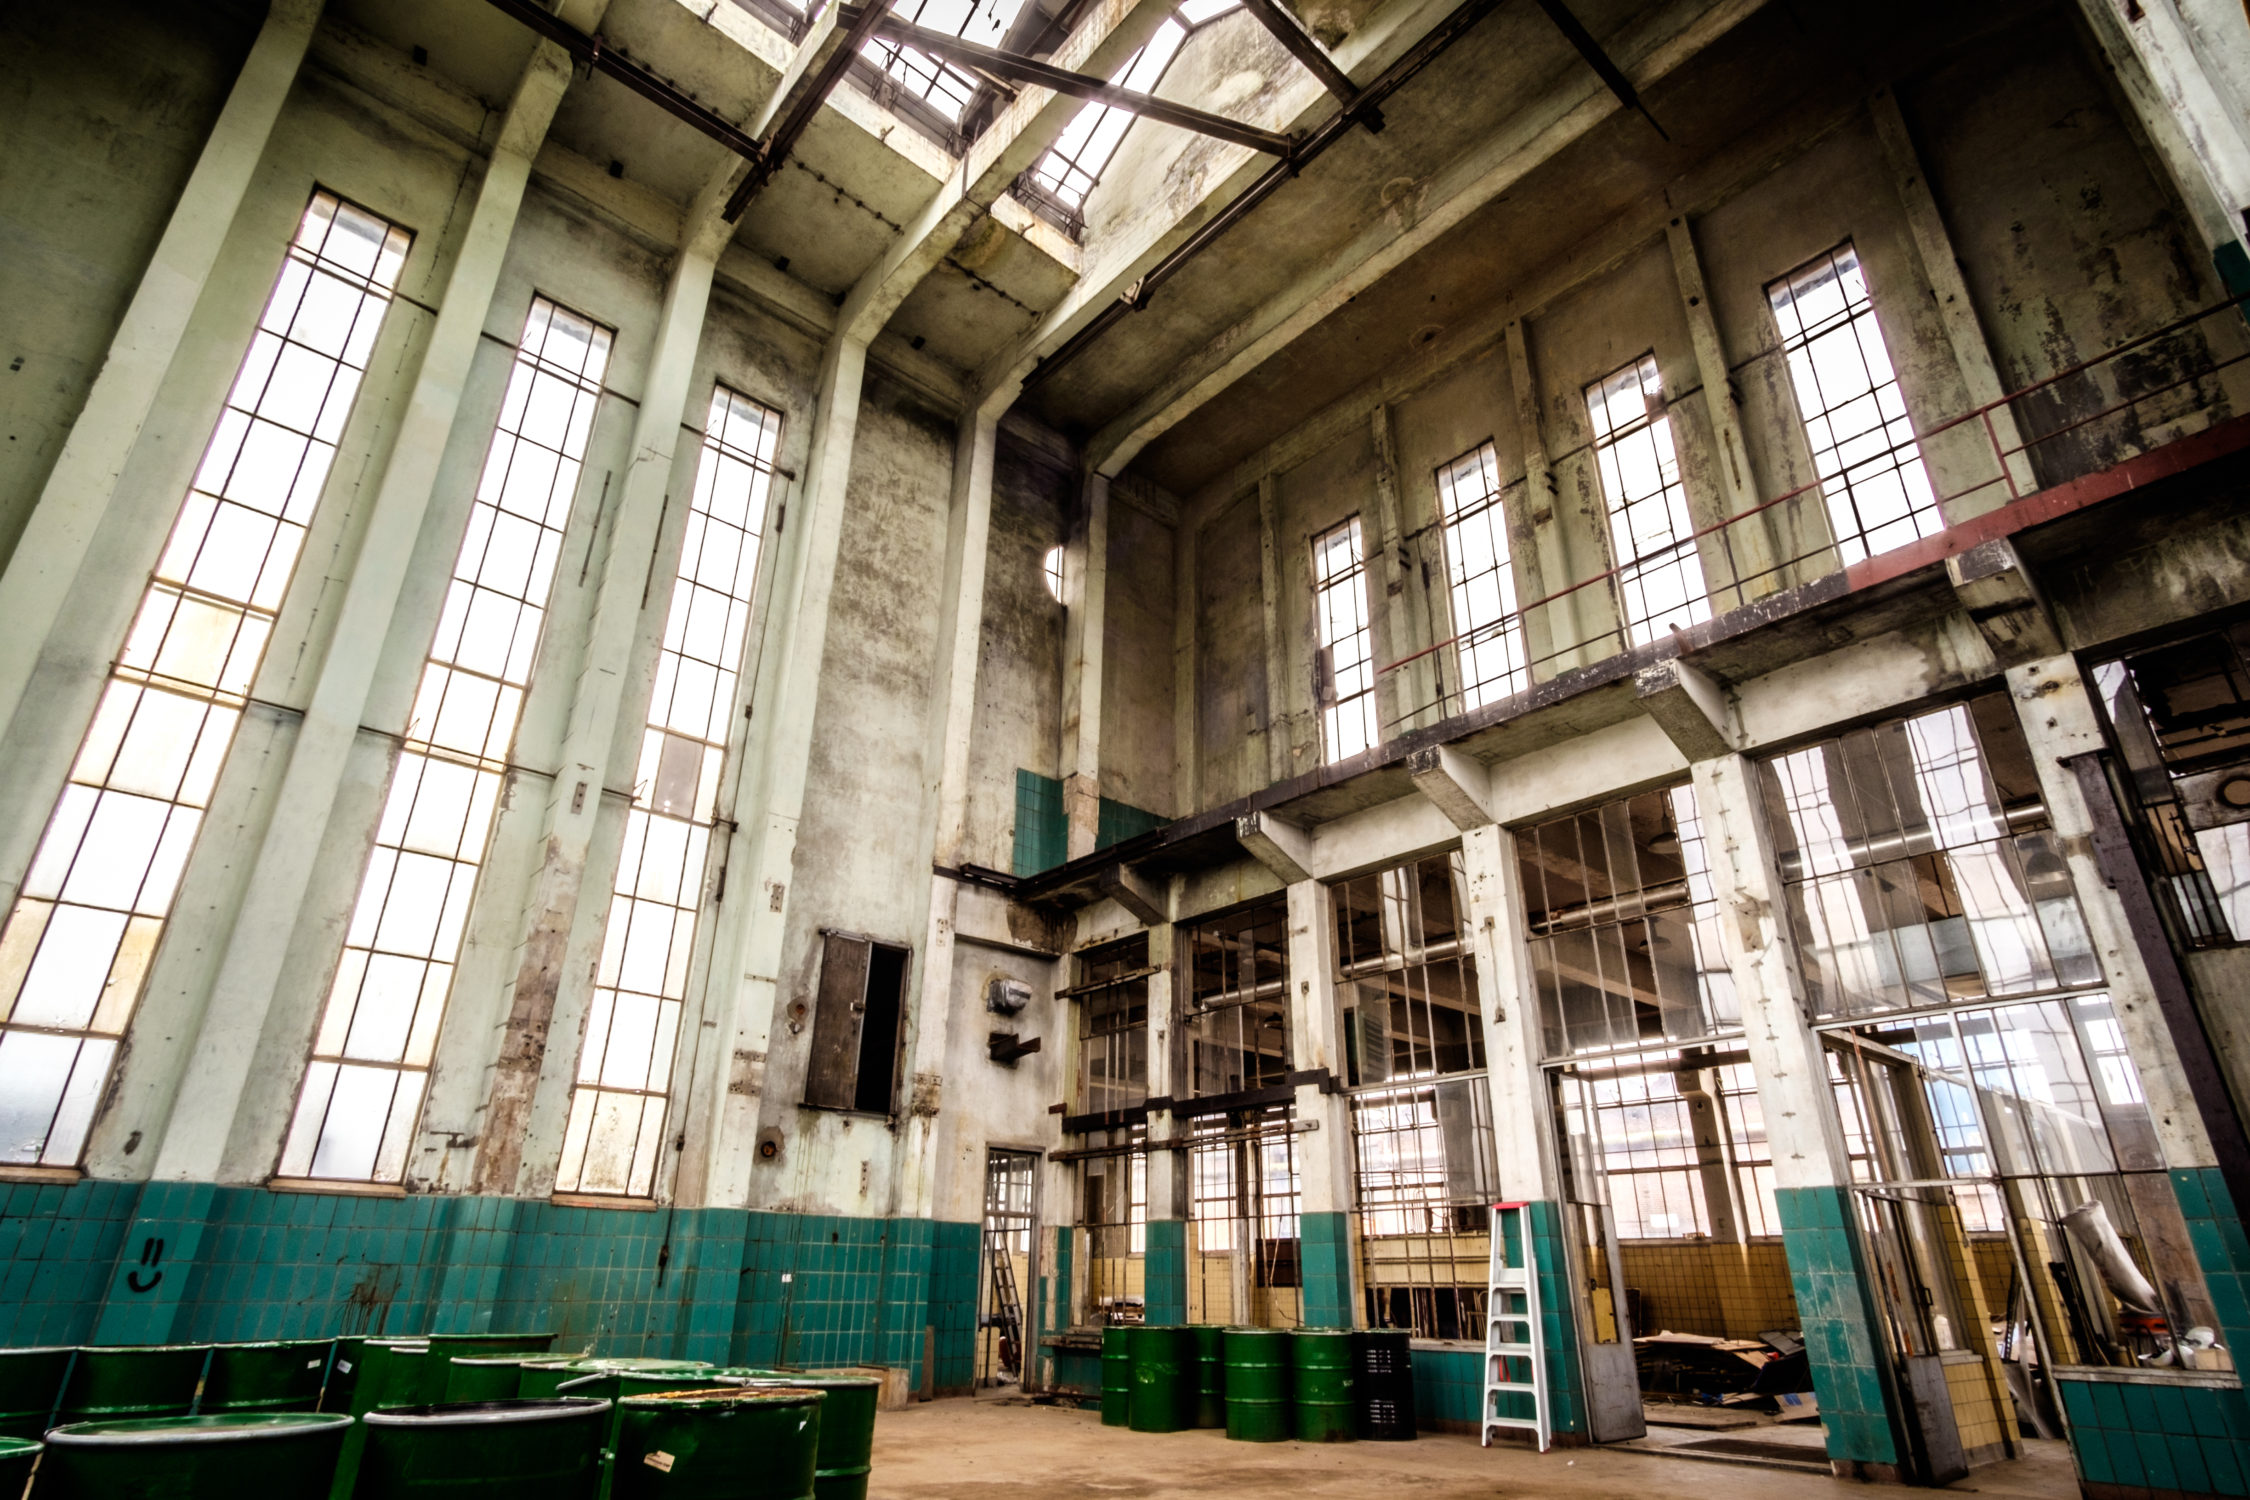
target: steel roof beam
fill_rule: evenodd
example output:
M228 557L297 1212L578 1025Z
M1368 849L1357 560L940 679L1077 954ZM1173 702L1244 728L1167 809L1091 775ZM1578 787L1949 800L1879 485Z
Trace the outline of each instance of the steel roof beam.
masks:
M1358 87L1331 58L1325 48L1276 0L1243 0L1244 7L1311 72L1340 103L1348 107L1354 103L1359 93ZM1358 122L1372 133L1380 130L1384 122L1379 110L1368 108L1357 114Z

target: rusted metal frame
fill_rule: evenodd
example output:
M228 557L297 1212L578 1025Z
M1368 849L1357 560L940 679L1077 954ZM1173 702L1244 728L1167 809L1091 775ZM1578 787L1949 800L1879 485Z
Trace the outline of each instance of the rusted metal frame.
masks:
M1013 82L1041 87L1287 159L1297 143L1289 136L1111 84L1105 80L912 24L885 7L845 4L840 13L856 25L872 12L874 34L888 41Z
M1537 0L1542 9L1620 102L1639 113L1663 139L1669 142L1670 138L1643 103L1630 81L1562 0Z
M1460 5L1355 97L1354 103L1339 110L1299 142L1293 154L1260 177L1190 236L1058 348L1038 362L1023 381L1026 391L1079 356L1116 322L1145 306L1154 290L1212 244L1347 133L1363 113L1377 108L1497 7L1503 0L1464 0Z
M1243 0L1244 8L1295 56L1342 105L1351 106L1356 100L1360 90L1322 47L1277 0ZM1358 115L1359 122L1371 133L1380 132L1384 122L1379 110L1369 109Z
M2218 1169L2238 1211L2250 1200L2250 1139L2196 1001L2168 935L2124 819L2104 751L2091 751L2060 762L2075 776L2092 823L2091 842L2101 877L2115 892L2148 977Z
M563 49L576 60L608 76L747 159L757 163L763 154L760 144L735 125L673 87L651 71L608 49L600 36L580 32L530 0L488 0L494 7Z
M886 10L888 0L864 8L855 15L848 6L838 13L844 37L816 72L801 84L801 93L761 144L761 155L727 201L721 216L728 223L736 223L750 202L777 173L870 36Z

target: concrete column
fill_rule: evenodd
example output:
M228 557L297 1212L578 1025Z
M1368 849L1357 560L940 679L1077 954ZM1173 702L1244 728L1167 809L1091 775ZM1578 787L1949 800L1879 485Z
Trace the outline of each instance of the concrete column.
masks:
M699 1201L716 1205L748 1202L765 1058L772 1026L797 831L804 800L868 341L847 331L830 340L820 373L810 449L800 493L788 506L768 616L771 623L753 698L753 728L728 856L730 896L739 903L713 949L710 990L723 998L715 1021L729 1053L727 1088L707 1090L688 1131L705 1130L713 1151Z
M0 727L13 722L38 658L63 626L67 599L144 427L296 77L320 17L322 0L274 0L127 309L113 342L0 580L0 616L10 623L0 635ZM115 645L107 640L94 651L106 655Z
M1355 1274L1354 1145L1348 1096L1309 1084L1297 1087L1293 1111L1302 1131L1293 1141L1301 1186L1300 1253L1304 1323L1311 1327L1350 1328L1358 1323L1359 1290ZM1289 884L1286 894L1290 997L1291 1057L1294 1070L1327 1070L1340 1090L1348 1075L1340 1012L1335 993L1336 948L1330 890L1314 879Z
M1528 534L1532 547L1510 546L1524 618L1525 639L1533 681L1546 679L1576 663L1584 635L1579 619L1580 596L1577 592L1533 608L1534 602L1555 595L1575 581L1568 541L1558 515L1556 483L1546 451L1538 391L1532 369L1527 328L1521 318L1507 323L1505 337L1519 444L1524 457L1525 481L1520 527L1510 526L1512 540Z
M296 996L284 1016L273 1016L279 974L376 674L494 292L534 156L571 77L568 55L543 41L532 53L503 123L373 503L367 534L341 601L338 625L319 669L302 723L184 1070L169 1093L176 1101L154 1176L171 1179L213 1181L228 1159L240 1170L263 1171L285 1125L290 1095L245 1097L249 1073L268 1024L309 1026L322 996ZM302 1052L297 1039L276 1049Z
M1373 527L1369 576L1382 592L1376 603L1386 626L1378 666L1422 650L1436 639L1415 558L1409 553L1391 410L1387 404L1377 403L1370 416L1374 459ZM1439 697L1436 655L1425 655L1382 679L1378 701L1384 739L1404 733L1415 722L1428 722L1443 716L1433 711Z
M1184 818L1202 810L1199 696L1200 599L1197 580L1202 529L1190 516L1181 514L1174 537L1175 586L1174 635L1175 742L1175 811Z
M1291 732L1288 705L1290 700L1280 609L1282 584L1278 524L1278 479L1270 473L1260 478L1258 489L1260 524L1262 617L1267 711L1265 723L1266 773L1268 784L1286 779L1289 774Z
M990 535L998 416L989 402L963 416L957 440L946 554L947 589L936 639L930 711L924 748L925 822L931 855L922 866L956 868L966 856L969 762L975 716ZM915 1000L908 1013L912 1037L909 1079L916 1105L901 1123L900 1170L894 1173L894 1216L930 1217L937 1200L938 1116L923 1112L921 1080L928 1077L939 1090L956 1012L978 1004L978 996L954 991L954 925L960 885L952 876L931 875ZM927 1101L933 1112L943 1094L931 1094Z
M1715 452L1713 478L1717 486L1720 516L1726 518L1744 517L1759 504L1759 487L1743 438L1738 403L1691 229L1684 215L1669 220L1667 238L1703 393L1703 402ZM1792 581L1780 571L1771 512L1739 521L1711 539L1720 545L1705 550L1717 552L1727 563L1723 574L1733 586L1728 608L1771 593Z
M1151 1323L1186 1323L1188 1316L1188 1225L1191 1209L1188 1151L1153 1148L1146 1156L1146 1226L1144 1267L1144 1317ZM1176 1067L1176 927L1164 921L1148 927L1148 961L1155 971L1147 980L1147 1025L1148 1091L1150 1099L1169 1099L1184 1082ZM1188 1122L1167 1108L1150 1107L1146 1120L1147 1139L1154 1144L1186 1133Z
M1988 340L1971 301L1962 269L1895 95L1886 87L1870 97L1871 116L1904 212L1915 250L1973 407L1988 406L2005 395ZM2019 451L2023 440L2011 408L1998 407L1989 414L1990 430L2007 456L2003 463L2014 494L2029 494L2039 487L2028 455ZM1999 489L1980 491L1972 503L1980 513L2003 503Z
M1893 1472L1905 1457L1894 1419L1889 1352L1850 1192L1849 1161L1819 1039L1811 1028L1787 938L1786 900L1772 847L1759 816L1753 763L1729 753L1692 764L1693 791L1704 828L1713 884L1726 906L1720 924L1773 1156L1779 1214L1832 1458L1840 1472Z
M540 841L541 859L526 906L517 966L489 1078L435 1080L432 1093L475 1090L484 1097L472 1190L505 1195L550 1191L576 1063L576 1050L565 1046L548 1068L548 1037L565 977L587 973L601 952L612 872L589 868L588 856L605 798L632 802L640 735L619 730L636 726L652 683L641 666L644 615L669 611L670 589L659 586L654 557L672 497L675 463L718 255L732 232L718 212L747 165L730 157L690 210L687 235L669 277L633 434L630 464L621 484ZM588 980L568 984L579 1011L592 990ZM526 1158L537 1098L540 1148ZM457 1119L476 1107L472 1097L444 1116ZM692 1042L693 1028L682 1026L681 1039Z
M2250 209L2250 18L2230 0L2080 0L2080 7L2143 128L2169 172L2229 291L2250 292L2250 256L2243 247L2244 213Z
M1100 792L1100 750L1105 637L1110 479L1090 471L1084 481L1082 510L1064 553L1065 650L1059 763L1068 829L1067 857L1077 859L1094 852L1097 841Z

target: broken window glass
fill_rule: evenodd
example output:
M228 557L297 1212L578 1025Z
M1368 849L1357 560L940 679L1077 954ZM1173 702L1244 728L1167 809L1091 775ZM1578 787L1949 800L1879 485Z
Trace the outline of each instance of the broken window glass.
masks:
M1593 425L1595 459L1608 509L1617 598L1630 645L1642 645L1710 617L1705 580L1656 361L1650 354L1588 386L1584 392Z
M1528 688L1530 677L1513 576L1509 540L1495 445L1489 441L1437 471L1437 485L1453 615L1454 642L1464 709L1474 709Z
M1360 521L1357 515L1311 540L1317 650L1316 685L1326 762L1335 763L1378 745L1381 735L1377 720L1376 679Z

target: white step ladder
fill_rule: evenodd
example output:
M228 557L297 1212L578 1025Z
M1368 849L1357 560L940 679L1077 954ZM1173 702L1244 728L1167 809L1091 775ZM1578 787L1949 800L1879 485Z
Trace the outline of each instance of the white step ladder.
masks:
M1493 1204L1480 1445L1490 1447L1499 1428L1527 1429L1535 1433L1538 1451L1547 1452L1552 1442L1551 1410L1538 1288L1538 1274L1529 1203L1514 1202ZM1504 1400L1529 1395L1533 1416L1503 1415ZM1520 1249L1522 1264L1510 1264L1508 1248L1511 1238Z

